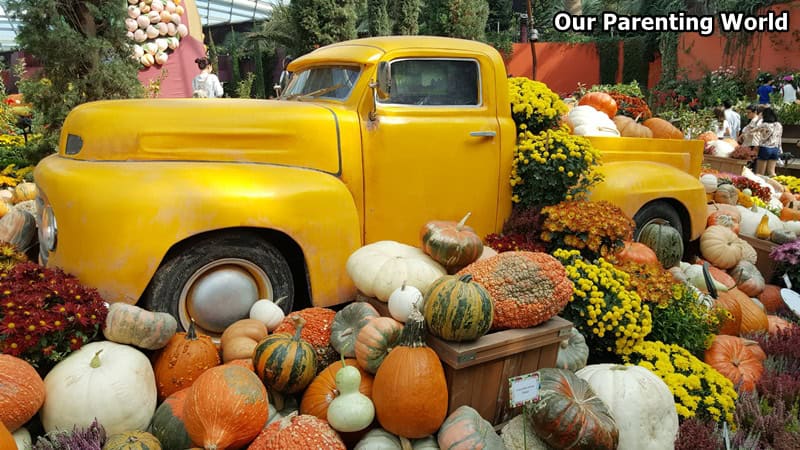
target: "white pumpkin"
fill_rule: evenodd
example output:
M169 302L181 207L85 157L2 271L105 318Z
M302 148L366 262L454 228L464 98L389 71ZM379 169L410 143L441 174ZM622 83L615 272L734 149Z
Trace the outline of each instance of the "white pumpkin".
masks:
M392 241L380 241L363 247L351 254L346 263L346 270L356 286L364 295L377 298L383 302L387 302L391 293L405 282L409 286L413 286L424 292L432 282L446 274L445 268L431 258L418 248Z
M784 224L784 229L788 231L791 231L798 235L800 235L800 221L792 220L794 221L785 221Z
M32 448L32 439L30 433L26 428L22 427L13 432L12 435L18 449L19 450L28 450Z
M784 229L784 225L780 218L770 211L764 208L760 207L747 208L741 205L737 205L737 208L741 215L739 236L740 235L751 237L755 237L756 230L762 218L766 214L768 217L768 226L770 230L779 230Z
M587 366L576 372L577 376L588 382L594 391L608 407L617 424L619 431L619 439L618 450L673 450L678 431L678 418L673 395L664 381L652 372L640 366L626 366L611 364L596 364Z
M572 109L569 113L568 117L573 126L573 134L577 135L598 136L620 136L619 132L613 121L604 113L599 111L593 107L588 105L581 105Z
M704 187L706 193L712 193L716 192L718 185L718 181L716 176L712 174L705 174L700 177L700 180Z
M272 301L267 299L261 299L252 304L248 318L257 320L265 324L268 330L272 331L280 325L284 318L285 314L282 308Z
M420 290L413 286L409 286L404 283L400 288L395 289L389 297L388 302L388 307L391 317L400 322L405 323L414 307L421 312L424 305L424 299Z
M735 150L734 146L727 142L719 139L710 142L705 145L711 148L712 155L719 157L729 157Z
M692 264L681 262L680 266L688 284L693 286L703 292L707 292L708 290L703 273L703 269L701 265L697 264ZM715 287L718 292L727 292L728 288L720 282L712 277Z
M46 432L57 430L72 430L75 425L85 427L91 424L96 417L109 436L126 431L146 430L155 411L157 396L155 377L149 359L140 351L131 346L105 341L100 341L87 344L57 364L44 379L45 389L45 402L40 412L42 423Z

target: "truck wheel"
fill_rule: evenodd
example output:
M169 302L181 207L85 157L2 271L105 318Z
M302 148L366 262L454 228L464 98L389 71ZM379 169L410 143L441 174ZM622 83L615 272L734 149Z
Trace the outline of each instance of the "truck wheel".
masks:
M290 267L283 255L273 246L253 234L239 234L235 236L219 236L207 238L170 257L157 271L143 296L145 307L153 311L167 312L173 315L183 329L187 329L192 319L199 331L213 336L221 334L227 326L240 319L249 317L250 308L255 301L265 298L275 300L286 297L280 304L286 313L292 310L294 295L294 285Z
M636 228L634 232L634 240L638 240L639 233L646 225L659 219L666 220L674 228L678 230L683 238L685 245L687 241L684 231L681 218L673 206L663 201L656 201L647 204L638 211L633 218L636 224Z

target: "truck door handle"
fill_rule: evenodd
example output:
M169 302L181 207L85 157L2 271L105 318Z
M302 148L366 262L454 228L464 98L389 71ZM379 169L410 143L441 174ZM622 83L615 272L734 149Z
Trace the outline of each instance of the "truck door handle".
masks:
M470 132L470 136L475 137L495 137L497 132L493 131L472 131L474 132Z

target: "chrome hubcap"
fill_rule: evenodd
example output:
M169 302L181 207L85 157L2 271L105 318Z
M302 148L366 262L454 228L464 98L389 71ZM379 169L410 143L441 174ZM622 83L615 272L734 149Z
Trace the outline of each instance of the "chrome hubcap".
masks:
M259 298L273 298L273 288L267 274L258 266L247 260L235 258L225 258L210 263L197 270L190 278L182 290L179 303L179 313L182 325L186 329L193 318L196 327L205 334L216 335L221 334L229 325L238 320L249 317L250 308Z

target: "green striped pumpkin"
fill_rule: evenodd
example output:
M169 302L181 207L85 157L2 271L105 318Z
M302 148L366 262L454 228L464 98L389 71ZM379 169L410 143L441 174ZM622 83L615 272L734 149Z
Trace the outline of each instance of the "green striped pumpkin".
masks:
M489 294L481 285L472 281L472 275L467 274L459 276L444 276L433 282L426 291L423 314L430 333L445 340L458 342L474 340L486 334L490 329L494 316L494 310L493 303Z
M390 317L373 317L362 326L357 335L355 345L355 353L356 359L360 367L370 373L375 374L386 356L397 343L401 334L403 328L403 324Z
M656 254L659 261L665 269L677 266L682 259L684 248L683 240L680 232L666 221L663 220L651 222L643 227L638 237L638 241L650 247Z
M441 449L459 449L463 448L478 449L494 449L505 448L502 440L494 430L492 424L487 421L474 409L466 405L461 405L443 423L438 433L438 444Z
M162 446L158 439L153 435L147 432L141 431L133 431L115 434L109 437L102 450L162 450ZM172 447L165 447L169 449Z
M165 449L186 449L194 447L185 426L184 421L184 405L189 387L174 393L166 398L162 404L157 408L153 417L148 431L154 435Z
M470 227L464 224L472 213L467 213L465 217L458 223L450 221L429 221L422 229L420 233L423 251L441 264L448 268L461 268L477 260L481 255L484 247L480 236Z
M292 394L304 390L311 382L316 374L316 354L313 347L307 342L300 338L305 319L298 315L292 315L296 330L294 336L287 333L277 333L266 337L257 345L254 352L253 361L255 372L269 389L286 394Z

